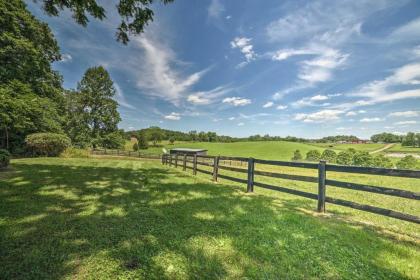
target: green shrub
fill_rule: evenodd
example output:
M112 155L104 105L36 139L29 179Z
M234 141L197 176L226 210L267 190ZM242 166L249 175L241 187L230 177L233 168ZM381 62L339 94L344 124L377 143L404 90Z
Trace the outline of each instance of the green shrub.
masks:
M74 147L67 147L60 155L60 157L65 158L86 158L90 157L90 153L88 149L82 149Z
M408 155L398 161L396 165L398 169L416 169L417 161L412 155Z
M375 167L389 168L393 168L394 166L391 160L383 155L378 155L374 157L373 160L372 166Z
M171 137L169 138L169 142L172 146L174 144L175 140L175 138L173 137Z
M325 149L327 150L324 150L321 156L321 159L326 161L332 163L336 162L337 156L336 152L330 149Z
M112 132L102 137L101 142L100 140L100 145L105 148L112 149L119 149L123 148L125 144L125 140L123 136L120 132Z
M364 151L358 151L354 154L353 159L353 165L358 166L367 167L371 167L373 164L373 158L368 152Z
M297 161L302 160L302 156L300 152L300 150L296 150L295 149L294 154L292 158L293 161Z
M70 139L66 135L54 133L36 133L28 135L25 139L26 147L33 155L38 156L57 156L63 152L67 148L70 146Z
M10 154L7 150L3 149L0 149L0 169L5 168L9 165L10 161Z
M147 137L145 133L140 133L140 134L138 138L138 144L140 149L148 149L148 141Z
M139 146L137 142L133 144L133 151L138 151L139 150Z
M321 153L317 150L311 150L307 152L306 156L306 160L311 161L319 161L321 157Z
M341 151L337 156L336 163L342 165L352 165L353 161L353 153L349 151Z

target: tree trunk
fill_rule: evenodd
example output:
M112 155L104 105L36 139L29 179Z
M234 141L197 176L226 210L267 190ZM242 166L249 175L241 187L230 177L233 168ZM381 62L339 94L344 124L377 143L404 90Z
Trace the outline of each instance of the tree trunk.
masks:
M9 150L9 138L8 133L7 126L4 127L5 132L6 142L6 149Z

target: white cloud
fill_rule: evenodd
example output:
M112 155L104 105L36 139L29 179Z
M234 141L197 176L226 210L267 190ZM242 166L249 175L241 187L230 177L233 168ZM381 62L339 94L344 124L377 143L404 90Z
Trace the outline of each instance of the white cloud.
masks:
M230 104L236 107L237 106L244 106L250 104L251 104L251 100L249 99L238 97L229 97L224 99L223 99L222 103L225 103Z
M273 106L274 104L274 103L270 101L266 103L263 105L263 108L269 108Z
M224 6L223 5L220 1L221 0L212 0L207 10L208 12L208 16L211 17L215 18L219 18L221 15L225 10Z
M164 116L165 119L170 120L180 120L181 116L179 113L172 112L171 114Z
M187 75L180 72L175 66L183 63L178 60L174 52L168 47L156 41L145 36L141 36L132 40L134 44L141 48L144 52L140 65L136 62L131 62L136 64L134 68L140 67L137 72L137 86L142 89L147 94L158 97L171 102L177 106L183 97L184 96L189 93L191 87L196 84L207 71L207 69Z
M115 99L118 103L120 105L127 108L132 109L136 109L135 107L127 102L123 93L121 89L117 83L115 81L114 83L114 87L116 91Z
M340 119L340 115L344 113L345 112L341 110L337 110L325 109L327 110L323 110L313 113L309 114L305 113L299 113L294 116L294 119L297 120L310 123L311 122L323 122L331 120L336 120Z
M241 122L236 125L240 126L244 126L244 124L245 123Z
M275 108L278 110L284 110L288 108L288 106L286 105L279 105Z
M310 106L327 106L331 104L327 103L319 103L319 101L324 101L329 99L330 97L326 95L318 95L320 94L310 97L306 97L301 99L297 101L292 103L292 106L299 108L301 107Z
M235 117L229 117L229 120L235 120Z
M389 39L399 41L415 41L418 36L419 36L420 24L420 17L417 18L401 26L395 30L390 34Z
M417 124L417 121L413 120L409 120L411 121L402 121L394 123L396 125L408 125Z
M226 20L230 20L232 17L233 16L229 15L225 17Z
M275 60L280 61L288 59L288 58L293 56L302 55L317 54L317 52L312 51L314 50L306 49L281 49L277 51L272 55L272 60Z
M66 53L61 55L61 59L60 61L64 63L68 62L72 60L72 56L70 54Z
M382 121L382 119L378 117L375 117L371 118L364 118L359 121L361 122L378 122Z
M420 116L420 111L401 111L399 112L393 112L388 115L390 117L415 117Z
M357 115L357 113L353 111L350 111L346 113L346 116L353 116Z
M235 49L236 48L240 49L241 53L244 54L246 61L238 65L238 66L242 67L248 63L256 58L256 55L253 49L253 45L251 43L250 44L251 40L250 38L242 37L237 37L232 41L230 43L231 47Z
M187 101L196 105L207 105L216 102L218 98L231 91L231 89L223 86L221 86L208 91L204 91L196 92L187 96Z

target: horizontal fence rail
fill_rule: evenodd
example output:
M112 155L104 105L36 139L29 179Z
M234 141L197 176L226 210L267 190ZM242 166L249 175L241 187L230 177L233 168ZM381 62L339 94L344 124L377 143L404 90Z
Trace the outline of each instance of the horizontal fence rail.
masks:
M317 210L320 212L325 212L325 204L329 203L398 219L415 223L420 224L420 217L392 210L331 197L326 195L327 186L352 190L379 194L415 200L420 200L420 192L415 192L386 187L340 181L327 179L327 172L339 172L400 177L411 178L420 178L420 171L416 170L404 170L368 167L343 166L327 164L324 160L317 163L295 162L268 160L240 157L189 155L172 155L164 154L162 157L162 163L167 165L182 166L184 171L190 168L195 176L198 172L211 175L215 182L219 178L247 185L247 192L254 192L254 186L266 189L283 192L311 199L317 200L318 204ZM255 175L260 176L290 180L300 181L318 184L318 194L310 193L294 189L287 188L283 186L277 186L253 180ZM307 176L255 170L255 164L274 166L294 167L307 169L318 170L318 176ZM222 170L230 171L242 174L246 174L246 179L242 179L218 173ZM213 170L207 170L196 167L198 166L205 166ZM189 167L187 163L193 164Z
M93 149L90 154L97 155L102 155L117 156L132 157L137 158L158 159L162 159L162 154L142 153L138 151L126 151L122 150L104 149Z

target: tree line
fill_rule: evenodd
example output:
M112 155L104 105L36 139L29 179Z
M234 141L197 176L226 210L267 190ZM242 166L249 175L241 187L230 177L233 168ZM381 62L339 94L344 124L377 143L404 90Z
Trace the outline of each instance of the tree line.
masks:
M371 136L371 141L376 143L380 142L381 143L401 143L403 147L404 146L420 147L420 133L410 132L409 132L405 135L398 135L391 133L387 133L386 132L377 134Z

